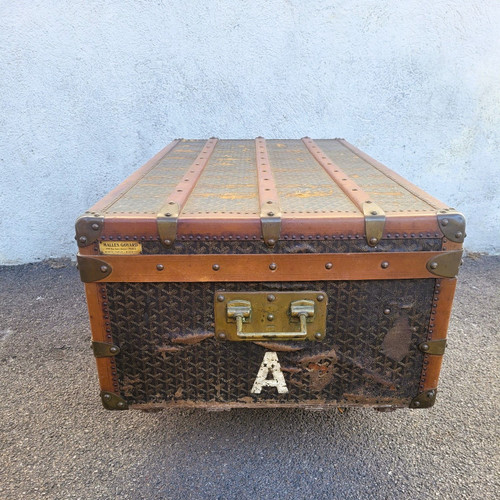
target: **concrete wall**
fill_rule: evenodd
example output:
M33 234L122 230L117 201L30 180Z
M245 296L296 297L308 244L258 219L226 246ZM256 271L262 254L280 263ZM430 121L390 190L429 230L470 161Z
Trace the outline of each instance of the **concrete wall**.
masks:
M500 3L477 0L396 0L320 1L278 0L161 2L129 0L28 0L0 0L0 264L22 263L50 257L74 255L73 222L78 215L175 137L200 138L211 136L285 138L342 136L444 201L464 212L468 218L468 250L500 252L499 194L500 108Z

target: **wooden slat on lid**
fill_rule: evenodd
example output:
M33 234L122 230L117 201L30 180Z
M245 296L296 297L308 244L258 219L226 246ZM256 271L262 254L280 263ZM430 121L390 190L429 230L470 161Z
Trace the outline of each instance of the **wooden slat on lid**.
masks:
M365 221L365 230L367 243L371 246L376 246L382 237L385 221L385 214L382 208L378 206L362 188L354 181L345 174L340 167L333 162L312 139L306 137L302 139L306 147L317 161L346 195L364 215Z
M410 182L406 179L384 165L371 157L343 139L338 139L338 142L351 152L382 173L387 177L421 200L437 210L441 210L449 207L448 205L435 198Z
M95 204L88 211L98 213L106 211L109 207L115 203L121 198L147 174L168 154L183 140L181 139L176 139L159 152L141 167Z
M157 215L158 232L160 237L160 241L166 246L170 246L176 238L177 228L177 221L181 212L196 184L203 170L207 164L211 156L218 141L216 138L210 138L207 142L201 152L188 170L183 178L169 196Z
M256 146L256 160L258 176L258 185L261 223L264 242L269 246L273 247L279 238L281 229L281 210L279 201L279 197L268 156L265 138L259 137L255 140Z

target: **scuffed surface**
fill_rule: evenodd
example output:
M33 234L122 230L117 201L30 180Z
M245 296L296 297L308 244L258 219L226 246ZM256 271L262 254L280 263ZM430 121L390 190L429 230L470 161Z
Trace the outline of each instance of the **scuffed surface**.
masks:
M396 361L400 361L409 353L412 336L412 332L409 323L409 319L407 315L401 315L395 322L394 326L388 331L382 344L382 352L390 358Z
M59 262L0 268L0 330L8 333L0 342L0 386L4 388L0 410L0 440L2 444L0 497L11 500L66 499L273 499L280 498L357 499L490 499L498 497L498 430L500 423L498 379L498 341L500 257L478 258L466 258L458 285L436 404L429 410L398 410L393 413L379 413L369 409L314 412L292 409L237 410L211 413L201 410L168 410L150 415L138 411L110 412L101 407L82 286L75 267Z
M475 0L445 1L356 0L351 2L262 0L234 2L164 2L24 0L0 3L0 126L3 134L0 143L1 192L0 197L0 263L20 263L53 256L74 255L73 224L76 217L175 137L206 138L215 135L224 138L265 136L269 138L343 137L468 216L467 246L470 250L498 252L499 214L492 209L500 204L497 179L500 147L500 3Z

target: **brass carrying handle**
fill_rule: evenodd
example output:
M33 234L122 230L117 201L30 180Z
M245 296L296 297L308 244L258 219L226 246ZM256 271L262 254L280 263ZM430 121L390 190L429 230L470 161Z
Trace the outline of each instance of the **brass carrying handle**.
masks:
M301 331L297 332L242 332L243 319L241 315L235 317L236 321L237 329L236 335L241 338L264 337L272 338L274 339L282 337L290 338L303 339L307 336L307 314L300 314L300 321Z
M315 305L313 300L301 300L295 301L290 304L290 312L292 317L298 317L300 321L300 331L290 332L243 332L243 324L244 318L250 317L251 311L251 305L250 301L236 300L228 303L227 312L227 316L236 320L236 335L241 338L245 339L255 337L262 337L275 339L283 337L297 339L304 339L307 335L307 317L314 317L314 311Z

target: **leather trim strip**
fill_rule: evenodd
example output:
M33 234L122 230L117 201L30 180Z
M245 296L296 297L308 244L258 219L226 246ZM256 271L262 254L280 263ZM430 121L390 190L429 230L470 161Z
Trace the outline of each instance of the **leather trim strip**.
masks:
M77 258L80 264L84 261L98 260L97 267L105 266L112 270L110 274L99 277L99 282L182 282L281 281L350 280L408 279L427 278L437 278L428 269L426 265L430 258L455 252L385 252L334 254L219 254L183 255L97 256L81 255ZM88 262L85 268L93 268L92 262ZM84 282L86 277L82 275Z
M166 246L170 246L176 238L177 232L177 222L181 212L208 162L213 152L218 141L216 138L210 138L207 142L196 159L190 167L174 190L168 197L164 204L157 215L157 224L160 241Z
M257 170L258 176L258 184L260 211L260 215L263 239L266 244L271 247L279 240L281 229L281 210L279 201L279 197L268 156L265 139L259 136L255 141Z
M364 215L366 240L369 246L376 246L382 237L386 218L383 209L375 203L365 191L354 181L336 164L326 155L312 139L305 137L302 140L309 151L316 160L323 168L332 179L342 190L346 195Z

